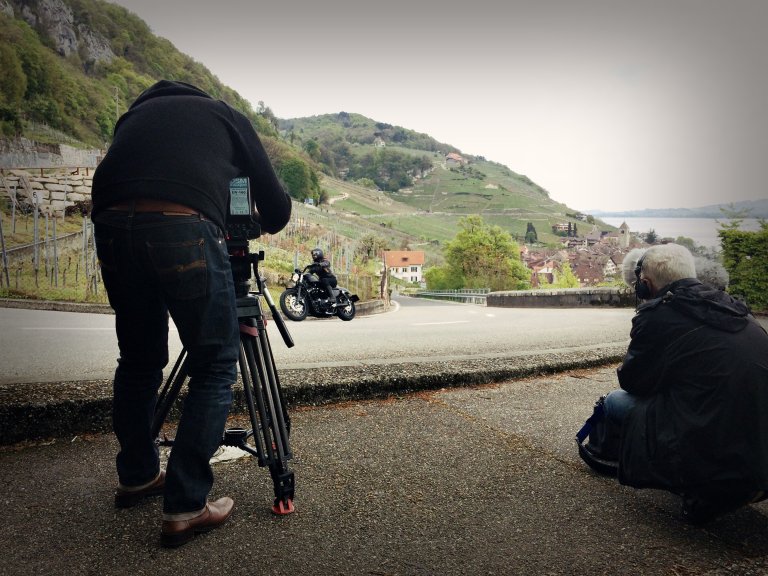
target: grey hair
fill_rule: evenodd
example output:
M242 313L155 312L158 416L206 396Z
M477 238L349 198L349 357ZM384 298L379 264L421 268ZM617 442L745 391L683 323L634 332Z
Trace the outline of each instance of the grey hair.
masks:
M702 257L695 257L695 266L697 274L697 278L704 284L712 288L720 290L725 290L729 283L729 275L726 269L718 262Z
M727 271L720 263L710 259L699 256L694 258L694 266L696 273L695 277L704 284L712 288L720 290L725 290L729 283L729 275ZM635 269L640 258L646 253L647 249L639 248L635 248L626 254L622 263L622 276L625 283L629 286L634 286L636 280L635 273Z
M622 262L622 275L625 283L629 286L634 286L636 279L634 272L638 261L646 251L646 249L636 248L627 253Z
M685 278L696 278L696 269L694 259L690 251L682 245L670 243L669 244L655 245L648 249L643 256L642 275L652 281L658 290L675 281Z

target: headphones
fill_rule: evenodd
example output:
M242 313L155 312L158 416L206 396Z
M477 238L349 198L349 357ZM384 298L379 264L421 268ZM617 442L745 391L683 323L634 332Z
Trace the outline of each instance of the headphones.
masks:
M641 281L641 277L642 267L645 256L644 253L637 262L634 272L636 278L635 285L635 290L637 298L643 300L649 300L652 296L651 291L648 285Z

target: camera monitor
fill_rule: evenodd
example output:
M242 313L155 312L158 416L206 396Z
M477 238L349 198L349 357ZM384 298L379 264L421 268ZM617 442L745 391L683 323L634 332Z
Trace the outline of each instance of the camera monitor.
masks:
M254 207L251 195L249 179L246 177L238 177L231 180L229 186L230 197L229 208L229 212L227 216L227 232L232 239L252 239L260 237L260 227L254 216Z

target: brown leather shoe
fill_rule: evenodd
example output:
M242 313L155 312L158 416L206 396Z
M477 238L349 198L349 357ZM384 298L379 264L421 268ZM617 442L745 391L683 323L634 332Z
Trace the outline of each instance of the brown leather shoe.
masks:
M196 534L208 532L224 523L231 515L234 503L230 497L223 497L213 502L208 502L200 515L188 520L175 521L167 520L162 521L161 544L165 547L178 547L190 541Z
M140 489L136 490L131 490L130 488L118 487L115 492L115 508L126 508L134 506L140 503L144 498L163 494L165 479L165 471L161 470L158 476L154 481Z

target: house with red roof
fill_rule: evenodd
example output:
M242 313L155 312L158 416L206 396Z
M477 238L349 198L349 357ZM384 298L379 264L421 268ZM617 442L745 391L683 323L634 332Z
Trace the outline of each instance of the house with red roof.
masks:
M408 282L419 283L423 281L423 268L426 254L422 251L384 251L384 261L385 267L391 276Z

